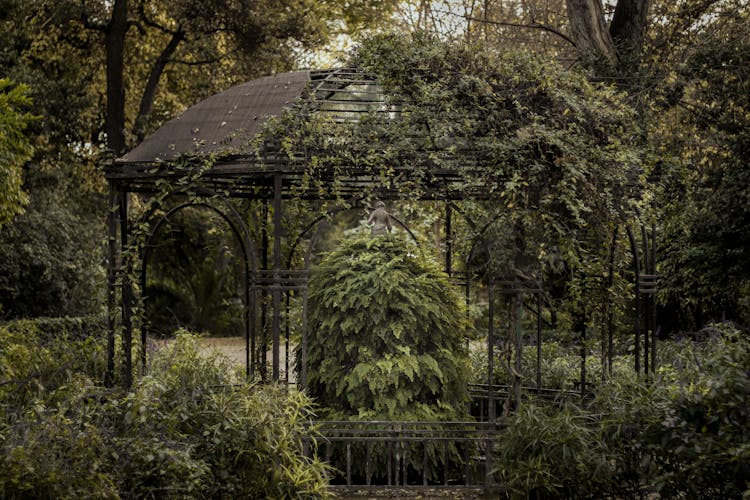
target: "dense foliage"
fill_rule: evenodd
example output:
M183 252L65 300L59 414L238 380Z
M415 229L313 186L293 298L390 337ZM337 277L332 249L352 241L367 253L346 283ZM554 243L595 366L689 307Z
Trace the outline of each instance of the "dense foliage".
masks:
M28 202L28 198L22 189L22 167L31 157L33 149L30 139L25 135L26 128L33 116L25 110L30 106L31 101L28 95L29 89L23 85L14 85L8 78L0 78L0 227L10 221Z
M395 1L356 0L351 2L296 0L268 2L232 1L96 1L0 0L0 74L3 78L0 100L0 224L6 223L29 194L28 218L14 218L12 231L0 233L0 270L0 316L6 319L39 315L83 315L101 312L104 300L104 222L107 211L102 165L110 158L113 135L121 136L115 151L131 145L190 105L238 82L308 64L312 51L342 32L351 33L385 21L380 17L394 8ZM112 51L120 34L122 54L119 70ZM114 13L124 6L127 14L118 18ZM6 212L5 200L12 201L13 212ZM6 131L6 119L18 122ZM28 112L39 118L28 125ZM13 154L13 166L5 168ZM20 84L11 86L6 77Z
M0 495L4 498L186 498L280 498L325 496L326 466L302 456L303 440L311 439L309 399L299 393L244 383L222 357L200 352L195 336L180 334L175 342L153 352L148 375L138 379L128 393L101 387L105 356L99 330L93 332L89 322L73 320L16 322L0 327ZM82 339L77 335L85 333L95 334Z
M467 180L463 188L488 190L490 200L462 204L464 221L454 228L453 256L475 272L478 323L487 320L486 290L496 278L540 281L546 293L543 319L556 340L544 343L542 385L567 389L579 376L580 359L569 331L585 326L604 333L610 311L615 329L632 332L631 262L622 243L622 223L652 222L658 231L657 267L662 337L725 317L747 325L750 320L750 174L748 169L750 14L746 0L625 0L609 1L517 0L400 2L373 0L201 1L0 0L0 76L0 120L0 318L100 313L103 305L103 220L107 212L101 168L107 144L121 150L193 102L246 79L295 67L316 47L339 32L380 24L398 4L436 34L390 34L367 37L349 62L375 75L391 97L356 127L319 120L279 122L291 163L305 157L309 182L328 190L331 170L340 175L350 165L373 173L405 197L416 198L442 167L459 168ZM101 320L44 319L0 325L0 497L272 497L324 495L325 467L300 455L301 442L309 433L310 402L304 395L248 386L217 359L202 357L189 336L152 353L150 371L126 393L99 386L105 364ZM658 343L659 372L646 383L628 371L633 359L615 358L615 379L602 384L589 407L556 409L520 406L497 445L497 477L515 495L534 497L637 497L737 498L750 496L749 365L747 334L722 325L704 342ZM329 255L312 286L309 390L325 405L324 416L360 419L465 419L464 314L444 278L421 252L396 238L352 238ZM235 332L238 322L236 284L224 238L193 221L166 236L177 245L153 253L152 298L151 323ZM288 244L315 215L294 207L286 212ZM269 219L268 210L253 203L245 215L258 242ZM527 348L521 363L521 381L533 381L535 353ZM588 357L587 383L600 382L599 359ZM628 7L652 4L649 16L619 17ZM445 42L448 24L469 43ZM486 360L479 351L478 381L486 382ZM495 370L495 382L511 383L509 371ZM430 214L418 223L439 226L441 216ZM495 311L498 325L516 313ZM592 40L614 41L609 47L589 47ZM435 248L446 243L435 230ZM510 360L510 347L497 358Z
M637 115L616 87L591 83L584 72L563 70L548 58L441 40L426 33L390 34L368 37L353 55L350 63L374 75L383 86L387 97L383 107L363 116L356 127L346 123L331 123L322 112L302 122L291 113L270 130L290 153L290 163L306 157L304 166L310 187L325 192L336 187L330 176L345 176L349 169L368 172L383 182L369 193L375 197L379 188L395 189L405 198L414 199L434 189L433 176L448 171L460 172L463 193L487 193L488 201L461 203L460 212L467 224L458 224L453 250L457 261L463 260L484 283L497 279L541 282L550 295L549 304L573 310L587 288L593 295L584 299L603 319L606 300L623 305L627 292L623 284L628 261L621 250L610 256L612 234L635 217L641 200L643 175L650 166L644 162ZM611 284L603 282L611 261L615 271ZM386 108L399 113L383 113Z
M499 441L497 477L520 495L538 498L599 498L607 496L629 498L653 492L664 498L739 498L749 493L750 437L746 423L750 415L750 345L744 335L727 324L712 328L712 335L702 342L690 339L663 345L663 365L657 378L649 383L628 376L614 379L598 388L596 399L586 408L545 409L528 404L508 420L508 430Z
M467 329L460 300L445 276L430 259L423 255L418 247L397 235L378 237L354 235L346 238L319 265L310 284L310 327L308 361L308 391L323 408L327 417L368 420L460 420L465 411L467 374L465 344Z
M58 171L27 176L26 185L30 187L30 206L0 231L0 283L0 318L30 318L38 316L90 315L103 313L105 276L104 263L101 259L103 224L90 216L106 207L90 196L79 194L75 200L69 196L75 180L63 177Z
M735 1L718 6L711 22L694 34L699 40L679 51L682 59L673 64L663 91L665 96L654 105L669 110L655 119L653 137L660 142L660 153L665 158L663 172L663 194L658 200L665 215L660 253L664 278L661 284L661 297L674 328L698 329L710 320L731 319L747 325L750 320L750 239L750 216L747 209L750 202L750 171L747 160L750 146L750 12L737 6Z
M710 328L711 335L701 342L686 340L671 345L665 353L665 364L653 386L614 382L601 392L600 408L606 414L602 427L613 456L617 461L619 477L638 478L642 484L650 484L662 497L719 498L738 498L750 492L750 432L746 424L750 414L750 345L745 332L737 331L732 325L720 325Z

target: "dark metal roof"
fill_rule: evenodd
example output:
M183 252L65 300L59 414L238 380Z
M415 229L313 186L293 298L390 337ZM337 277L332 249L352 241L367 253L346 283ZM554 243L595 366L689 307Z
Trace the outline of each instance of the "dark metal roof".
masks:
M177 117L167 122L135 148L120 158L117 162L152 162L158 160L170 160L182 153L205 153L231 150L243 153L242 147L260 130L261 125L271 117L280 115L283 109L293 104L310 81L310 70L277 74L238 85L195 104Z
M233 197L272 199L274 192L274 174L283 176L283 196L306 199L352 198L369 189L378 189L381 199L403 197L400 189L405 180L410 179L424 187L423 198L460 199L465 197L482 198L489 194L483 186L467 186L464 181L466 172L473 167L469 163L459 168L434 168L425 176L413 170L410 165L390 165L389 181L384 183L383 174L369 167L349 165L339 171L316 171L314 178L308 176L304 166L305 154L290 157L289 152L280 150L278 142L268 137L259 145L248 145L269 118L280 115L286 107L300 113L324 114L331 121L355 125L365 113L385 113L389 118L400 114L400 103L386 96L384 90L375 77L353 67L285 73L254 80L231 88L194 105L178 117L166 123L134 149L105 167L105 176L129 192L158 193L160 180L183 178L190 167L176 168L172 160L181 153L226 153L206 171L201 171L197 184L204 188Z

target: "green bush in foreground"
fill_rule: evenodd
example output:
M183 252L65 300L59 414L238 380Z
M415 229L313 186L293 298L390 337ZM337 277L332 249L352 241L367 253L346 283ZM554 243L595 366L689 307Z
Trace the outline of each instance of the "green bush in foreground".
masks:
M72 377L85 376L93 380L102 380L106 366L106 346L104 342L102 320L98 318L39 318L31 320L18 320L0 325L0 413L4 419L22 411L27 407L39 402L54 399L57 389L68 385Z
M497 479L509 488L511 495L524 498L634 498L656 493L661 498L748 498L750 494L750 392L750 343L741 333L725 325L716 327L717 335L704 344L690 341L662 345L662 352L669 354L671 361L662 365L655 379L615 378L598 388L596 400L586 410L567 408L560 410L524 405L508 421L508 427L497 442Z
M550 410L528 404L523 406L509 418L508 427L497 444L497 457L499 464L496 470L498 481L507 487L512 496L524 498L580 498L595 497L605 491L611 478L606 446L595 428L586 423L579 413L572 409Z
M676 346L684 355L675 357L673 364L663 366L656 381L649 383L612 384L600 396L599 406L608 416L603 425L603 431L623 476L630 478L636 477L650 485L663 497L714 498L737 498L750 496L750 392L750 343L743 334L726 325L716 327L717 336L704 343L684 342Z
M302 455L303 441L309 434L310 402L303 394L272 387L258 387L245 383L220 356L201 353L195 336L180 333L172 344L154 353L148 375L136 380L132 389L126 393L101 387L82 366L71 363L70 356L54 356L32 336L18 335L6 327L0 327L0 365L4 384L0 388L16 387L14 376L24 377L24 387L35 387L34 391L14 389L3 394L3 418L0 424L0 498L265 498L324 497L327 484L327 466ZM71 353L80 353L100 340L93 338L65 342ZM38 352L43 352L44 372L37 369Z

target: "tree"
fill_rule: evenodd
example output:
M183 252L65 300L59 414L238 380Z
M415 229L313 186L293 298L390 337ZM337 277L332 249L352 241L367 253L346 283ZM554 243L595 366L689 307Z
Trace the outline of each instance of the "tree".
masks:
M30 139L23 133L34 117L23 109L29 107L31 103L28 93L28 88L24 85L14 85L8 78L2 78L0 82L0 227L7 223L16 215L22 212L24 205L28 204L28 197L22 188L23 179L22 168L31 157L33 153L33 149Z
M675 62L660 89L660 98L653 107L660 112L652 127L652 135L662 157L662 189L658 199L665 215L661 249L663 255L661 298L673 328L700 328L705 321L726 318L747 324L750 319L750 239L750 216L747 209L750 203L750 170L747 159L750 148L750 98L750 28L750 11L739 2L723 2L701 24L693 25L690 42L676 51Z
M43 316L76 316L100 314L103 306L105 274L103 265L101 237L104 229L102 224L90 214L103 213L105 208L96 196L76 191L69 183L80 189L80 184L60 171L40 172L30 171L27 180L30 196L28 208L0 231L0 301L0 319Z
M223 65L234 73L233 78L247 79L272 70L289 68L301 52L321 45L332 33L332 24L337 21L365 24L374 21L373 10L376 5L388 10L394 2L323 2L307 0L287 0L283 2L265 2L217 0L210 1L184 0L176 2L129 0L69 2L41 2L46 15L58 15L65 11L64 21L73 29L88 28L102 35L106 66L106 108L104 129L109 149L121 154L134 141L140 141L148 130L159 86L169 68L179 64L189 67L217 68ZM145 45L150 49L140 61L132 60L134 48ZM130 103L138 103L137 110L129 111ZM138 71L132 71L131 66L139 66Z
M363 27L376 20L379 4L386 9L391 2L364 0L345 3L331 1L332 10L323 3L303 0L282 2L110 1L0 0L0 73L28 86L32 113L44 118L30 122L25 130L37 153L25 166L24 187L33 202L26 217L7 228L2 237L3 258L0 264L0 285L5 317L33 314L79 314L98 310L97 305L76 296L84 285L101 291L101 276L103 223L106 214L105 185L101 170L105 147L120 151L189 105L239 81L294 67L303 55L342 27ZM100 300L101 294L88 292L90 297ZM108 71L103 69L108 58L112 62Z
M0 232L0 306L2 319L38 315L77 315L101 312L104 279L101 238L106 207L102 195L104 183L100 172L98 155L100 134L97 51L88 32L64 31L54 16L35 18L37 3L7 0L0 7L0 36L3 49L0 53L0 72L19 82L25 82L31 100L30 111L40 118L29 122L26 132L35 149L34 157L23 166L23 187L30 200L25 213L17 217Z
M384 184L370 188L374 197L382 186L399 190L406 199L434 196L433 173L458 172L463 192L487 194L487 201L466 204L473 224L467 223L465 238L458 238L455 250L468 260L469 271L485 281L517 279L521 282L565 281L565 299L588 299L589 304L599 305L591 290L606 296L611 290L601 285L610 261L608 252L616 225L632 217L640 193L641 155L636 115L613 85L592 84L584 71L565 71L548 58L493 50L474 44L444 42L422 31L411 36L393 33L376 36L364 41L350 63L377 77L390 101L398 103L400 114L376 113L363 117L357 126L333 123L310 116L308 122L282 121L273 132L284 131L283 143L292 151L306 150L310 188L331 186L330 173L345 175L349 168L367 172ZM623 273L617 272L615 299L623 298ZM621 271L624 267L621 251L613 265ZM401 174L393 184L394 171Z
M644 45L651 0L621 0L613 1L591 0L473 1L455 2L444 0L406 2L409 7L402 16L408 18L412 13L417 28L430 30L463 29L468 39L505 47L512 46L526 50L540 51L568 58L572 51L580 60L593 67L603 76L629 74L638 69L638 64ZM464 23L457 23L454 18L463 18Z
M637 66L644 43L644 36L648 23L648 11L652 0L616 0L610 23L606 20L604 7L601 0L566 0L570 34L580 56L585 60L604 62L621 72L631 73Z

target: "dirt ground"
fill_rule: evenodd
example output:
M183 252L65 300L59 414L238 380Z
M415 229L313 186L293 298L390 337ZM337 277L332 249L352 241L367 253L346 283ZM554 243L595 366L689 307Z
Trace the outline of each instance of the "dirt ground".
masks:
M200 339L201 349L206 352L214 350L219 352L234 364L240 366L245 366L246 358L246 342L244 337L204 337ZM280 376L282 380L285 379L285 365L286 347L283 342L280 346L280 352L279 356L280 362ZM290 371L290 382L295 380L293 369L294 359L293 346L290 346L290 355L289 359ZM270 365L272 358L272 350L267 351L267 360Z
M234 364L241 365L245 365L246 356L245 352L246 344L244 337L204 337L200 339L201 350L207 352L214 350L219 351L222 355L230 360Z

